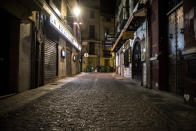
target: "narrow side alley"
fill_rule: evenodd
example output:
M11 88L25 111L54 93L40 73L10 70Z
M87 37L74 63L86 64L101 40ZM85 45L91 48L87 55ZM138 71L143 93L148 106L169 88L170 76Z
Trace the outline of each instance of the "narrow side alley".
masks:
M12 110L5 110L8 112L0 112L0 130L4 131L7 130L14 130L21 131L26 130L30 131L45 130L81 130L120 131L124 130L137 131L180 131L191 131L196 130L195 123L196 125L196 111L194 107L184 105L182 98L177 97L167 93L154 91L140 87L137 83L129 79L123 78L113 73L82 73L66 81L61 80L60 84L57 83L52 85L57 87L53 89L48 93L42 94L33 94L37 97ZM9 103L8 99L12 100L11 97L0 100L0 105L5 102ZM36 92L35 90L44 90L44 87L34 89L26 92ZM24 95L25 99L32 98L31 93ZM12 106L16 105L19 103L12 103ZM7 107L5 106L0 108L2 109ZM17 96L12 96L16 98L17 100Z

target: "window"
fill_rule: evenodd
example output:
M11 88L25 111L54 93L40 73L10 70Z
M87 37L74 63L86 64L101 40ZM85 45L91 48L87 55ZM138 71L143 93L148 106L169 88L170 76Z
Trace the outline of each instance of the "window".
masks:
M110 50L103 50L103 56L108 58L112 57L112 54Z
M94 18L95 16L94 10L93 12L91 9L90 14L90 18Z
M110 61L107 59L105 59L104 64L105 62L105 66L109 66L110 64L109 65Z
M109 22L111 21L111 18L110 17L106 17L106 21Z
M94 53L95 55L95 47L94 43L90 42L92 43L89 43L89 54L93 55Z
M92 40L95 36L95 26L94 25L90 25L89 28L89 36Z

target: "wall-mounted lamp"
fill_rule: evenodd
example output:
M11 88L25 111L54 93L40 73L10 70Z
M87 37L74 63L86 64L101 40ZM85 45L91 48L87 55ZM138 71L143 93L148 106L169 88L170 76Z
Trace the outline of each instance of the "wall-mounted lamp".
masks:
M78 7L75 7L73 11L75 16L78 17L79 16L81 11L80 10Z
M73 57L73 61L76 62L76 56L74 55Z
M81 25L83 23L79 22L74 22L73 24L77 25L77 24Z
M81 59L80 57L79 62L82 63L82 58Z
M66 55L66 52L64 48L61 50L61 57L64 59Z

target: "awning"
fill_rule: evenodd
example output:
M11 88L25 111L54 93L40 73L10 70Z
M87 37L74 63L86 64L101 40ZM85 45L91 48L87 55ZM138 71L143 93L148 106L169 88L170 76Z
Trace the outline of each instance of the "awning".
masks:
M117 39L112 49L112 51L117 50L120 48L125 41L122 41L122 37L124 32L129 31L136 31L141 25L144 21L146 17L146 8L144 7L140 9L138 9L138 4L135 10L137 11L134 11L132 16L130 16L128 20L120 34Z

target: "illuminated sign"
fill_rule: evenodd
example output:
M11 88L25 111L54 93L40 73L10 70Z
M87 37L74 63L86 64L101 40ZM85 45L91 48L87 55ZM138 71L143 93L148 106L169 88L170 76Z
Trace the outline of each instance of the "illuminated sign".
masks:
M64 26L58 22L58 21L55 16L50 16L50 23L60 32L75 46L79 51L81 51L81 47L78 42L77 42L66 28L64 28Z

